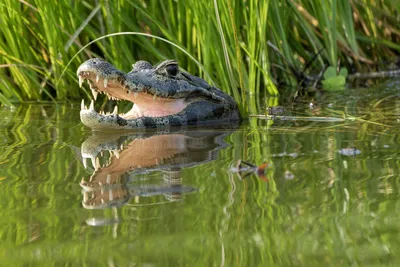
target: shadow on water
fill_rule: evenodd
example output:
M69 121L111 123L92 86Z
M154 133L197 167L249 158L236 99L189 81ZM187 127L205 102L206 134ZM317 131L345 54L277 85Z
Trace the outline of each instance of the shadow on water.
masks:
M183 266L318 266L322 264L333 266L399 265L400 233L398 209L400 205L400 166L399 162L400 140L400 85L396 81L385 85L381 90L347 90L341 95L327 94L291 101L279 100L284 112L268 118L268 102L260 100L260 118L251 118L235 131L204 129L184 132L98 135L79 123L79 105L22 105L12 110L0 108L0 210L1 266L34 265ZM314 120L323 117L335 117L343 120ZM293 120L285 120L276 116L297 118Z

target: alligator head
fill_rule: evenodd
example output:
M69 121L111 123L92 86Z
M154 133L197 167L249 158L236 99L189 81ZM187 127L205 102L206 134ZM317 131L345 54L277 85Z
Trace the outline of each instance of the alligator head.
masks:
M77 69L80 87L84 80L88 80L95 101L99 93L106 93L109 99L126 100L134 103L132 109L124 114L118 114L117 108L110 114L99 113L94 110L94 100L87 109L82 100L80 116L82 123L93 129L120 129L165 128L179 126L221 124L225 125L238 122L240 117L237 105L233 98L207 83L202 79L180 70L176 61L172 60L165 61L154 67L149 62L139 61L134 64L132 70L127 74L117 69L111 64L96 57L85 62Z

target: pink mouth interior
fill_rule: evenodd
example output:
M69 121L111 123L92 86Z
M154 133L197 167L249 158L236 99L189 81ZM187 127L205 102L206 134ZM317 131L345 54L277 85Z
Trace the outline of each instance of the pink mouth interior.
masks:
M138 93L130 92L125 88L118 82L113 80L108 80L106 88L104 85L104 80L99 78L99 82L95 82L95 77L94 73L89 75L82 76L90 80L90 83L95 84L97 88L96 90L100 92L101 91L107 93L112 97L122 100L126 100L132 102L134 104L131 110L124 114L117 114L121 117L125 119L132 119L145 116L148 117L161 117L169 115L175 114L183 110L186 106L184 99L176 99L156 97L152 95L145 93Z

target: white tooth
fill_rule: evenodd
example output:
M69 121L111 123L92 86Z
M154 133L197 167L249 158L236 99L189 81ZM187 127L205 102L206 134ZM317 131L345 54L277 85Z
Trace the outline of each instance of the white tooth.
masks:
M94 170L97 170L96 163L96 158L95 157L91 157L92 166L96 169Z
M103 205L104 203L104 199L102 197L101 201Z
M81 88L84 81L84 78L81 76L78 77L79 81L79 87Z
M134 94L135 100L137 98L138 94L136 91Z
M118 150L114 150L114 153L117 159L119 159L120 155Z
M86 170L87 168L87 163L86 158L82 158L83 165Z
M108 79L104 79L104 88L107 88Z
M94 101L92 100L90 104L90 105L89 109L94 111Z
M92 89L91 91L95 101L96 99L97 101L98 92L96 90Z
M100 82L99 81L99 75L96 75L96 83Z
M82 111L85 107L84 103L84 99L82 99L81 105L81 109Z
M112 114L115 115L119 114L118 113L118 106L115 106L115 107Z
M112 201L113 199L113 192L111 189L109 192L109 200Z
M106 183L109 184L110 184L111 179L111 175L109 174L108 173Z
M88 107L85 105L86 106L84 107L87 111Z
M106 93L108 99L110 100L111 96L109 93Z
M97 158L96 156L96 169L100 168L101 166L99 160L98 156Z

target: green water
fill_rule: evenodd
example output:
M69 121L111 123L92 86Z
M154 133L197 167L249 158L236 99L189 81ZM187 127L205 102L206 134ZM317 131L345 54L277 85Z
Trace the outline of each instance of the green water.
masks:
M22 105L12 109L0 108L0 266L7 266L241 266L356 266L399 265L400 238L399 233L399 176L400 82L392 82L376 90L349 90L343 95L319 95L289 104L289 98L282 98L279 103L287 107L284 116L270 120L254 117L235 130L217 132L211 129L198 129L194 131L131 135L95 136L79 122L79 105ZM263 175L239 173L236 165L239 159L257 165L268 163ZM261 116L268 101L260 98ZM344 119L336 122L329 121L326 116ZM92 161L90 156L106 148ZM315 104L313 110L308 106L312 100ZM119 152L110 153L106 147Z

